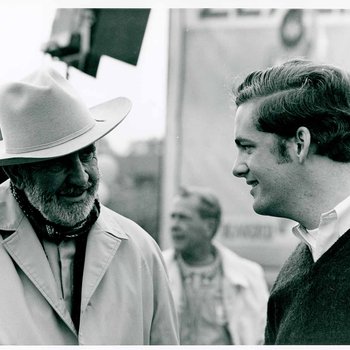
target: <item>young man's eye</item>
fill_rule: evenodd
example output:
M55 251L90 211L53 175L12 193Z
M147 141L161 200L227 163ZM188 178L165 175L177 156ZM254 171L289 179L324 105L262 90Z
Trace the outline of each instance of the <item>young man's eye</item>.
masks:
M240 145L241 149L247 152L251 152L253 149L254 148L253 145L246 145L242 144L244 145Z

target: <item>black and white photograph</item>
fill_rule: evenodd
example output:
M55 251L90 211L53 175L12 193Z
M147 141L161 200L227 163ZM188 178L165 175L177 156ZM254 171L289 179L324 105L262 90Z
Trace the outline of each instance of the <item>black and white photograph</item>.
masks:
M77 345L164 349L201 347L244 346L268 348L272 346L350 345L350 6L343 2L323 3L236 1L141 1L60 1L28 1L0 4L0 41L2 45L0 83L0 346L37 346L70 348Z

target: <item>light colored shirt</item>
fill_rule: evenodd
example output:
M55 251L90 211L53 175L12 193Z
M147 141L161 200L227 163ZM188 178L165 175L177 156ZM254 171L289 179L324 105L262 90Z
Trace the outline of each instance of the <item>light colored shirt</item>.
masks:
M227 328L228 322L223 303L222 286L222 272L221 261L218 256L212 264L203 266L192 266L185 263L179 254L178 261L182 277L183 291L183 295L182 304L180 308L180 345L232 345L232 340Z
M73 305L72 300L73 288L74 266L74 258L76 250L76 241L73 239L71 239L66 241L62 241L59 245L45 240L43 240L43 246L52 271L57 284L57 289L59 297L64 300L66 307L70 314L72 314L72 309Z
M300 224L292 228L294 234L305 243L307 244L312 254L314 262L316 262L339 238L350 229L350 196L349 196L331 210L321 215L319 227L312 230L308 230Z

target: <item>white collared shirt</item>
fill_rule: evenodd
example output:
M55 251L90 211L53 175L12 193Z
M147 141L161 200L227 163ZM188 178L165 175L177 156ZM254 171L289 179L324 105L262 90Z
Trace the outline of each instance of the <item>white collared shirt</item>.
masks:
M312 254L314 262L316 262L339 238L350 229L350 196L349 196L341 202L333 209L321 215L319 227L316 229L308 230L300 224L292 228L294 234L305 243L308 245Z

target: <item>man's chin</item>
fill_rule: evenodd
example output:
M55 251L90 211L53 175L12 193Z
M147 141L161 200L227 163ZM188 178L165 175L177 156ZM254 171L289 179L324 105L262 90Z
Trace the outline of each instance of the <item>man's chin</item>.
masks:
M253 204L253 208L256 213L262 215L269 215L268 213L269 211L269 207L265 205L267 204L262 203L256 199L255 199Z
M268 205L260 203L254 203L253 206L254 211L259 215L277 217L281 217L281 215L279 211L276 209L278 209L278 205L277 204L273 205Z
M81 222L85 220L89 215L94 205L95 197L90 197L83 200L66 200L66 198L63 199L61 198L57 200L56 205L47 206L43 214L49 221L62 226L72 227Z
M24 191L29 201L41 214L44 218L54 224L65 226L72 227L86 219L89 215L94 206L95 198L97 199L98 181L92 183L89 189L80 192L80 194L76 196L69 196L67 192L65 196L41 189L39 185L37 185L33 179L26 179Z
M188 247L186 243L182 243L184 244L177 244L173 245L174 249L177 253L181 253L181 254L186 252L187 250L188 252Z

